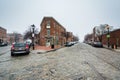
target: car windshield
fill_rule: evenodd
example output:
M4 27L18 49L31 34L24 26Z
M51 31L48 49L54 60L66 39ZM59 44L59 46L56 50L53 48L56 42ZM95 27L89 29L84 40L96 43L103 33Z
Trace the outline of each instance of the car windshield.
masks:
M30 42L26 42L28 44L32 44Z
M17 43L13 45L16 47L24 47L25 45L25 43Z

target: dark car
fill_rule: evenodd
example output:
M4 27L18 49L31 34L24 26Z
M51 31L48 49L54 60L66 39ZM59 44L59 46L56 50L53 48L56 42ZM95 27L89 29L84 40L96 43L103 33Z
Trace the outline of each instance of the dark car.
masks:
M14 56L16 54L21 54L26 53L24 54L29 54L30 50L29 49L29 45L25 43L14 43L13 45L12 43L11 52L11 56Z
M66 42L65 47L69 47L73 45L71 42Z
M32 43L31 42L26 42L27 45L28 43L29 49L32 45Z
M0 46L4 46L4 43L0 43Z
M0 42L0 46L7 46L9 44L6 42L2 42L1 44Z
M93 41L92 46L97 47L103 47L103 44L100 42L94 42Z

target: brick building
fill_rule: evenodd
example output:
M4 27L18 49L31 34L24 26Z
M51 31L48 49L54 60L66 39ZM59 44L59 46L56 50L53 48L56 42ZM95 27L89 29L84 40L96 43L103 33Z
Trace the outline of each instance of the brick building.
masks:
M52 17L44 17L42 21L40 27L41 25L41 29L39 34L40 36L39 35L40 40L39 38L39 43L41 46L45 46L56 45L54 46L58 45L63 46L64 44L65 42L66 44L66 29Z
M23 42L23 35L18 33L8 33L7 36L7 41L10 45L11 44L14 42Z
M116 45L120 47L120 29L118 29L110 32L110 36L109 40L110 46L112 45ZM109 44L108 43L107 33L106 35L105 33L102 37L102 43L105 45Z
M66 38L67 42L72 42L73 40L73 33L71 32L66 32L67 36L66 34Z
M7 30L1 27L0 28L0 43L6 41L7 39Z

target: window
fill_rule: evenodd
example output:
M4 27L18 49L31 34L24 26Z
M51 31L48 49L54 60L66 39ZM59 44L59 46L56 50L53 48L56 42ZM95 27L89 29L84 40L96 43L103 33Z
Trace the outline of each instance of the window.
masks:
M50 21L47 21L47 23L46 28L50 28Z
M50 33L50 30L47 30L47 34L49 37Z

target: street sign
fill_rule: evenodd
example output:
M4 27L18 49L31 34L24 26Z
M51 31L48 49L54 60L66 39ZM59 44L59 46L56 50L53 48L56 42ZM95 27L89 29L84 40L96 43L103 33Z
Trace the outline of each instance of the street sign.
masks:
M108 38L110 38L110 35L105 36Z

